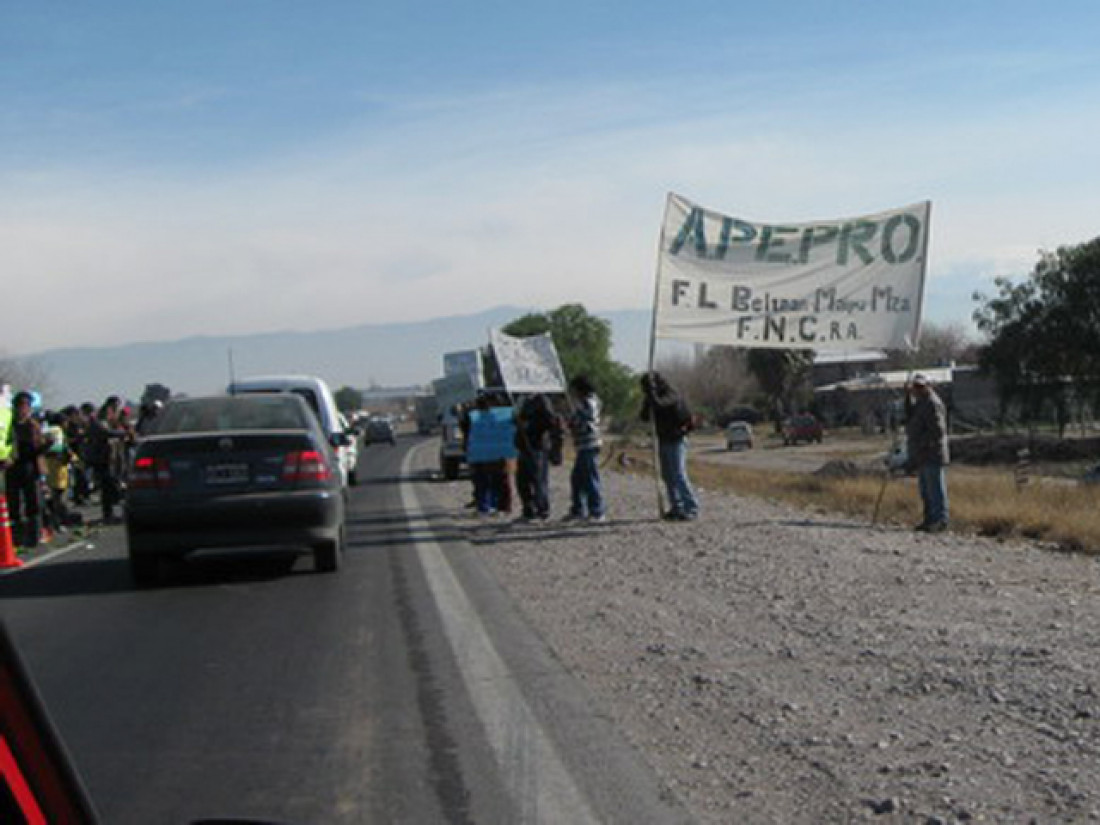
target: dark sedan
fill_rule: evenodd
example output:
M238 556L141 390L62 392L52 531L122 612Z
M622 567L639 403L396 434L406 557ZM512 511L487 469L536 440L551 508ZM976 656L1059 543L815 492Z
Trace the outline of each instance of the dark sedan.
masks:
M336 455L306 403L296 395L285 393L209 397L174 401L164 411L153 434L139 442L129 479L126 508L126 526L130 566L135 582L144 585L158 581L163 557L181 558L194 551L207 549L290 548L312 552L317 570L327 572L338 570L345 540L345 502Z

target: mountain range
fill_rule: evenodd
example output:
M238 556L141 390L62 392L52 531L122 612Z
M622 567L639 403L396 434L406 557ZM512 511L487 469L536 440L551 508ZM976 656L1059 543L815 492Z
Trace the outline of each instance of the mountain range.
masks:
M47 406L87 401L100 402L110 393L137 400L147 384L160 383L175 392L193 395L224 391L232 369L237 377L266 374L314 374L326 379L334 389L344 386L366 389L372 387L424 385L442 374L442 354L451 351L474 348L488 344L488 332L535 310L502 305L476 314L443 317L419 322L363 325L330 330L281 332L219 337L192 337L175 341L143 342L106 347L54 349L31 356L48 378ZM651 316L649 310L627 310L593 314L612 323L613 359L640 370L647 361Z

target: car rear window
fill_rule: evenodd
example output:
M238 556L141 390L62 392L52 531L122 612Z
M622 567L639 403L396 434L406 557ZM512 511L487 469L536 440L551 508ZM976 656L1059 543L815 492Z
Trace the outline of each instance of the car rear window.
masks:
M308 403L309 407L319 422L323 423L323 419L320 408L320 402L315 392L308 388L304 387L295 387L288 390L293 394L304 399ZM269 394L282 391L282 390L263 388L252 389L248 388L236 390L236 394Z
M157 434L227 431L232 430L267 430L310 429L309 411L291 395L249 395L233 396L175 401L167 407L158 424Z

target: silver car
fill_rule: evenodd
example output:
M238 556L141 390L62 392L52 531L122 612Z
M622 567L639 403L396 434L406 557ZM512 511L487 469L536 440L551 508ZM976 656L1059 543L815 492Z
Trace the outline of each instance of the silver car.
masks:
M726 448L728 451L744 449L751 449L753 446L753 433L751 425L746 422L736 421L730 423L726 428L725 432Z

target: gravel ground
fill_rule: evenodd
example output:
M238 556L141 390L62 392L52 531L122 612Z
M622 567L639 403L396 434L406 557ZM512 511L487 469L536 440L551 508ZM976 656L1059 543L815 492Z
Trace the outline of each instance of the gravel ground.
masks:
M487 564L566 666L580 679L700 822L1078 822L1100 819L1100 614L1097 561L1034 546L949 534L928 536L795 510L784 505L702 490L703 516L694 524L657 521L653 480L604 471L611 523L603 526L531 525L506 519L480 521L463 510L469 483L441 484L443 498ZM565 513L567 470L553 469L554 512Z

